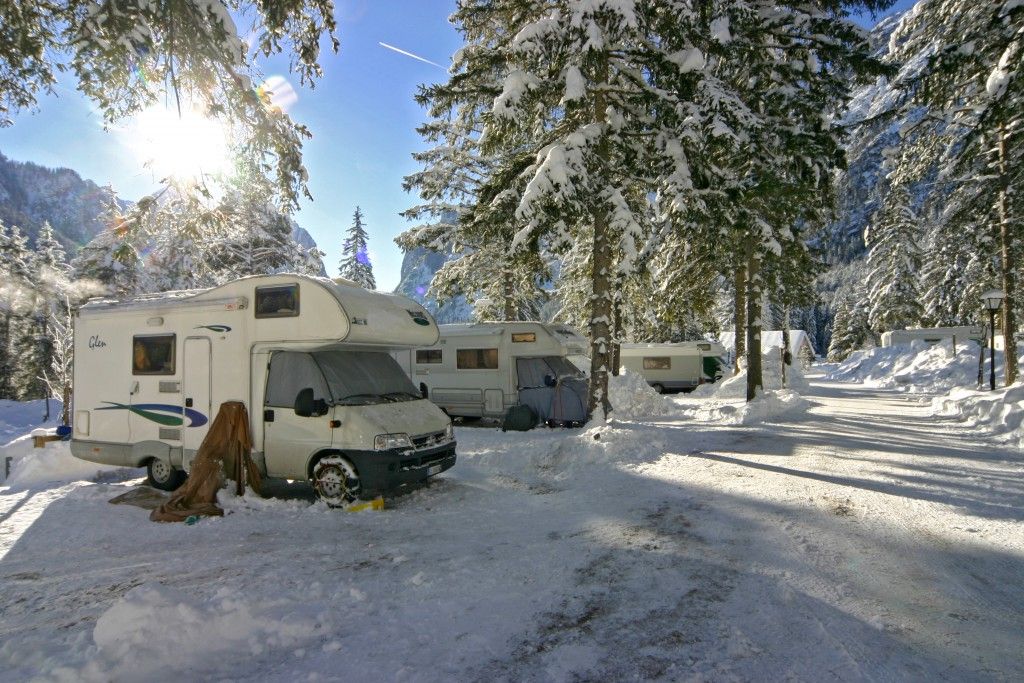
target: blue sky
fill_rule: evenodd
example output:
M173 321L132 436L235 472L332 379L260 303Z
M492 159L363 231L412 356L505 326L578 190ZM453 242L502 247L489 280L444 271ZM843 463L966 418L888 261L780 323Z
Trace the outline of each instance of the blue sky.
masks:
M305 201L295 219L311 233L324 252L329 275L337 274L341 242L357 205L361 208L369 235L370 255L379 289L392 290L399 280L402 255L392 239L409 225L397 214L418 200L401 189L402 177L418 169L410 154L425 147L415 128L425 120L425 112L412 100L419 84L445 80L445 70L379 46L383 42L446 66L462 42L447 18L455 7L451 0L335 0L341 51L322 55L323 76L314 89L299 89L297 80L287 75L287 60L275 59L261 64L265 76L284 75L298 90L298 101L288 110L293 118L309 127L314 137L305 144L304 153L313 201ZM134 200L158 188L158 184L117 134L103 131L101 121L90 102L74 91L72 82L65 79L54 96L41 99L38 112L21 112L12 128L0 129L0 152L10 158L54 167L65 166L102 185L110 183L122 198ZM910 7L912 0L899 0L895 9Z

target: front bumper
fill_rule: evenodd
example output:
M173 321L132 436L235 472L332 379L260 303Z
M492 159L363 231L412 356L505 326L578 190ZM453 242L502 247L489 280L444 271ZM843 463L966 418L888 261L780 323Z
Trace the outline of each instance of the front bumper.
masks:
M456 440L446 444L421 450L395 449L383 451L346 451L345 456L349 458L357 470L362 487L362 496L372 496L396 490L408 485L422 482L429 477L450 469L456 463Z

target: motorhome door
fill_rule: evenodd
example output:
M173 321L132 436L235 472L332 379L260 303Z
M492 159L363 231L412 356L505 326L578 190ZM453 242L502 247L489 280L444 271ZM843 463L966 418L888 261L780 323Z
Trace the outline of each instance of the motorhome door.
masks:
M209 339L205 338L187 338L184 343L182 400L183 404L182 444L185 452L197 450L208 430L213 417L212 410L211 373L211 343ZM191 463L191 454L185 456L186 465Z

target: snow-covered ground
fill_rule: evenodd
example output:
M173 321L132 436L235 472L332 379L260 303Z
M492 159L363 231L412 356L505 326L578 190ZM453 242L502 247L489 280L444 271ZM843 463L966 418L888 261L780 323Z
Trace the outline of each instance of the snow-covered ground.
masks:
M489 428L458 428L460 462L428 487L390 500L383 512L343 513L315 504L307 487L281 485L273 499L221 497L228 514L189 526L151 523L145 510L106 502L139 482L108 471L96 480L18 483L0 490L0 676L5 680L407 680L1023 680L1024 668L1024 457L1015 445L998 443L984 427L933 407L930 397L811 376L802 389L801 407L730 424L721 410L743 411L742 400L725 394L650 398L639 384L627 389L642 405L601 426L584 430L505 433Z

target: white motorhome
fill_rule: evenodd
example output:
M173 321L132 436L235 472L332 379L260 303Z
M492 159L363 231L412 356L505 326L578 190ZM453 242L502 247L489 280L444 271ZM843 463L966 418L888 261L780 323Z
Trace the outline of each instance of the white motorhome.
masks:
M717 381L723 374L725 350L721 344L709 340L672 343L621 344L620 361L621 367L641 375L659 394L668 391L691 390L703 383Z
M931 345L947 340L952 342L954 348L958 344L966 344L971 341L984 345L986 343L985 334L982 328L977 326L961 326L957 327L943 327L896 330L883 332L881 336L881 346L886 347L907 344L917 340L922 340Z
M586 380L583 374L569 359L573 357L585 357L588 343L575 329L564 325L532 322L509 321L441 325L439 342L426 347L394 354L424 396L453 416L468 418L492 417L501 419L512 406L528 405L541 421L553 425L577 425L586 421Z
M389 353L395 349L432 345L438 340L438 326L422 306L402 296L366 290L348 281L284 274L243 278L212 289L147 295L123 300L91 299L75 317L72 451L78 458L112 465L147 468L151 484L170 491L180 484L221 403L240 400L248 409L255 462L265 477L310 481L327 504L338 505L423 480L453 466L457 455L450 419L421 395Z

